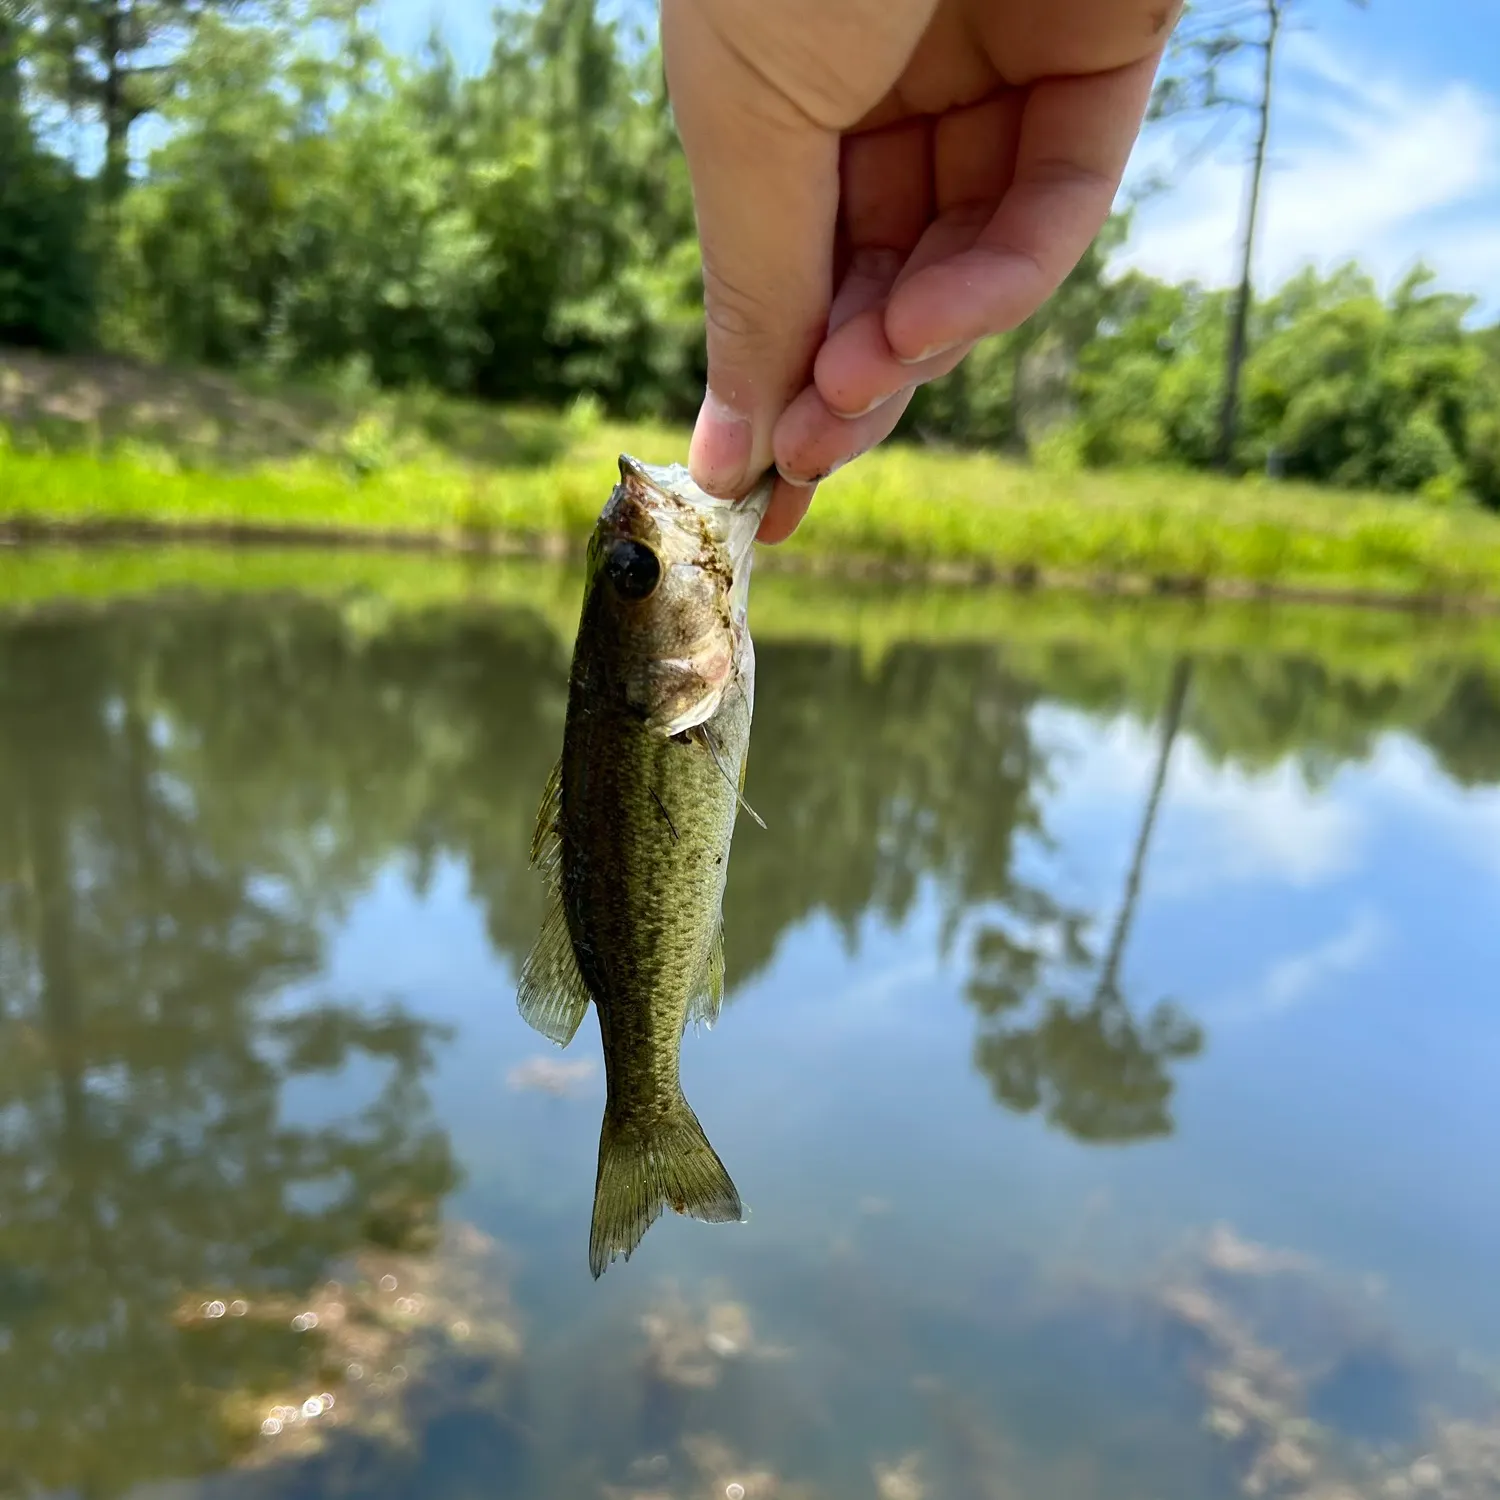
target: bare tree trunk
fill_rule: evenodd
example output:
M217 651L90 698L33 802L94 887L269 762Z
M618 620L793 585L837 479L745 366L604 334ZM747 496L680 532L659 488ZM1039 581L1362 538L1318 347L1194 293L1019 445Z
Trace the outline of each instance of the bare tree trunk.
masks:
M74 890L67 849L65 812L59 791L46 777L37 777L24 812L22 834L31 876L36 928L36 956L39 975L42 1028L47 1038L60 1095L62 1137L59 1154L66 1165L69 1210L86 1229L96 1256L102 1256L104 1239L98 1212L84 1076L86 1047L75 963L76 934Z
M21 21L9 12L4 3L0 0L0 117L19 112L21 100L20 77L20 49L23 35Z
M126 92L125 77L121 65L122 18L117 4L108 4L102 14L101 53L105 71L102 89L101 110L106 136L104 168L102 180L106 207L112 212L123 196L129 181L128 143L131 120Z
M1140 827L1127 877L1123 899L1102 967L1095 995L1095 1005L1111 1000L1118 992L1118 977L1137 903L1147 855L1165 786L1172 749L1180 729L1192 671L1192 659L1184 654L1175 664L1161 723L1158 757L1144 816Z
M1026 455L1028 447L1024 429L1024 415L1025 409L1024 392L1025 367L1028 350L1027 342L1017 332L1012 357L1012 382L1009 404L1010 430L1010 447L1020 458Z
M1253 294L1252 273L1258 217L1273 98L1275 63L1285 0L1266 0L1267 32L1263 47L1258 129L1249 187L1242 247L1241 274L1232 310L1227 350L1215 466L1223 470L1231 466L1238 429L1240 376L1246 355L1248 317Z

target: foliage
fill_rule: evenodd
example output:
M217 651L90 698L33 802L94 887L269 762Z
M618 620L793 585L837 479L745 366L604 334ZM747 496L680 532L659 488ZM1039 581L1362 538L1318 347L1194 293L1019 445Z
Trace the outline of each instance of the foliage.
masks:
M177 361L304 372L362 368L375 383L560 401L586 389L627 413L677 411L695 380L698 297L690 195L655 75L632 57L590 1L550 0L534 14L504 16L489 69L479 80L458 80L451 58L435 45L419 61L398 60L381 46L356 7L308 40L295 17L254 24L206 18L179 63L179 87L166 112L173 130L123 210L121 253L133 291L119 337L132 347Z
M112 206L128 188L130 180L130 133L139 120L160 110L177 85L180 55L202 21L217 11L249 10L244 0L116 0L23 0L27 30L27 55L39 93L72 116L95 120L105 136L101 185L106 206Z
M652 42L594 0L538 0L501 6L487 65L467 77L437 39L415 57L392 55L376 36L364 0L134 4L112 85L99 42L113 8L85 0L36 0L9 8L12 66L0 72L0 339L55 346L83 337L94 302L85 245L108 244L109 301L99 320L109 349L181 367L206 367L373 400L380 391L599 409L619 419L679 422L690 416L703 387L701 281L689 185ZM1386 296L1354 266L1298 276L1251 306L1236 465L1348 488L1421 493L1434 502L1500 504L1500 331L1474 328L1474 307L1415 272ZM919 394L901 428L906 440L1028 453L1044 468L1150 465L1199 468L1215 463L1230 296L1114 268L1130 222L1119 215L1040 313ZM127 138L144 114L160 117L156 142L127 177L94 196L100 219L91 225L77 176L36 148L34 122L62 102ZM1207 4L1189 12L1156 102L1159 116L1219 107L1242 68L1246 37L1225 52L1224 16ZM349 449L348 464L367 476L395 461L371 429Z
M1467 491L1490 505L1498 502L1494 471L1495 414L1500 408L1500 362L1486 355L1485 338L1469 329L1474 300L1434 289L1431 270L1415 268L1383 299L1371 279L1351 263L1324 276L1306 269L1253 308L1237 459L1244 466L1354 489L1424 492L1434 499L1454 500ZM1212 460L1217 370L1223 358L1226 295L1192 286L1172 287L1133 273L1114 285L1115 312L1080 356L1077 381L1084 452L1096 464L1173 461L1204 467Z
M18 35L13 23L0 11L0 343L60 350L82 344L89 337L93 287L87 247L88 221L85 188L70 165L40 148L32 124L21 107Z

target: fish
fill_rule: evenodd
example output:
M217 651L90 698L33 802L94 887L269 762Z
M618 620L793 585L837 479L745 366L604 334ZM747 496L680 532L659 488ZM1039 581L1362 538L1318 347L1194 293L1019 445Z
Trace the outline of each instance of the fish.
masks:
M732 836L740 809L761 822L743 798L754 698L755 654L748 626L748 593L755 538L774 486L773 470L741 501L721 501L700 490L682 465L651 466L622 453L616 483L589 539L580 618L571 662L562 749L545 787L531 848L531 863L548 881L546 915L523 968L517 1005L527 1024L562 1048L572 1041L592 1001L599 1024L606 1080L588 1258L595 1281L619 1255L627 1261L665 1208L709 1224L744 1221L741 1196L682 1093L679 1046L689 1023L714 1026L724 994L723 900Z

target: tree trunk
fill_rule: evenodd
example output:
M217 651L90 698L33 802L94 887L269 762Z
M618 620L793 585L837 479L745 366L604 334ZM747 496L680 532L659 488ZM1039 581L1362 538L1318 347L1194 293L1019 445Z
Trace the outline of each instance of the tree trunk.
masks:
M66 1172L69 1211L86 1230L96 1255L101 1253L102 1237L96 1197L84 1076L86 1048L75 964L76 926L74 919L75 894L68 856L66 818L59 789L44 775L36 778L23 817L23 837L31 873L36 923L36 959L40 982L41 1021L48 1043L60 1097L62 1136L58 1157Z
M102 88L101 109L106 135L105 155L102 183L106 207L112 210L123 196L129 181L128 140L132 121L126 96L126 78L120 62L122 20L118 7L112 4L105 9L102 18L101 51L105 72Z
M1215 467L1228 470L1232 463L1238 429L1240 377L1246 353L1248 319L1253 293L1252 270L1260 200L1273 98L1274 72L1284 0L1267 0L1267 33L1264 47L1257 136L1250 180L1242 246L1241 274L1232 309L1226 358Z
M21 101L19 62L22 33L20 21L6 14L0 2L0 118L19 114Z
M1012 382L1009 407L1010 431L1010 447L1017 456L1025 459L1029 450L1024 424L1025 409L1024 394L1025 366L1031 343L1018 329L1012 336L1014 340Z
M1114 998L1118 993L1118 977L1134 916L1147 853L1165 786L1171 753L1181 724L1192 671L1191 658L1182 655L1175 664L1161 725L1158 757L1145 811L1134 849L1121 906L1101 970L1095 996L1096 1005Z

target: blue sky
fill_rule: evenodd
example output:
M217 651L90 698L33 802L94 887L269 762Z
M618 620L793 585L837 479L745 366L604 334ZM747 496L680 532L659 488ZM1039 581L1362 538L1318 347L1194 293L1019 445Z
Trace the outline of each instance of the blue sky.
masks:
M1444 284L1482 296L1486 313L1500 315L1500 0L1372 0L1364 10L1345 0L1307 0L1302 15L1308 29L1292 35L1285 49L1280 110L1272 138L1272 167L1257 269L1262 281L1277 282L1309 260L1325 268L1351 257L1360 259L1387 286L1421 257L1434 266ZM1199 161L1173 194L1142 207L1126 259L1158 274L1222 283L1232 270L1242 197L1241 152L1232 145ZM437 17L466 63L481 64L487 41L492 0L383 0L384 30L397 46L417 46ZM1160 129L1142 138L1132 171L1138 173L1180 155L1184 141Z
M1261 276L1276 282L1309 260L1323 267L1357 256L1387 285L1421 257L1434 266L1445 284L1482 295L1488 312L1500 312L1500 6L1493 0L1375 0L1363 11L1343 0L1310 0L1304 14L1309 26L1290 37L1283 58L1281 106L1272 130L1272 164L1258 266ZM1129 258L1160 274L1222 280L1232 260L1243 193L1242 155L1232 150L1201 162L1174 195L1142 212ZM1137 170L1174 148L1170 137L1147 135L1137 149Z

